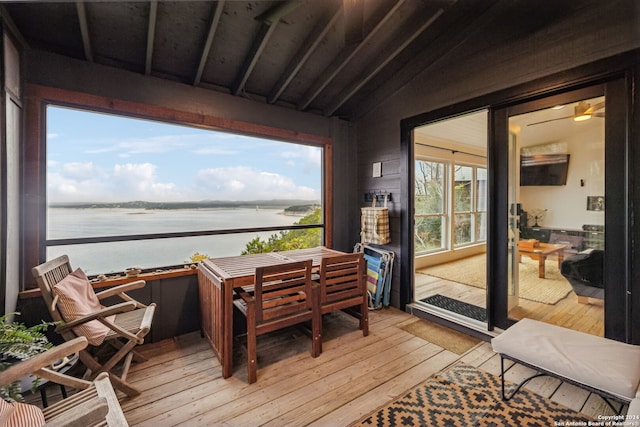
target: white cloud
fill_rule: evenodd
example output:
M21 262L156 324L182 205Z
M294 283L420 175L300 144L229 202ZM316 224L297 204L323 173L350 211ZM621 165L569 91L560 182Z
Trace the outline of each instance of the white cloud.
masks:
M50 169L48 176L48 197L50 202L119 202L139 200L150 201L235 200L294 199L318 200L320 196L319 190L296 184L291 178L277 173L263 171L247 166L227 167L204 169L196 173L191 184L179 186L172 182L161 182L158 176L158 166L151 163L119 163L108 169L102 169L92 162L82 163L64 163L58 167Z
M193 134L186 134L182 135L169 135L157 136L146 138L137 138L125 139L117 141L109 141L102 147L87 150L86 153L91 154L99 154L111 152L117 152L120 157L128 157L135 154L166 153L181 150L187 150L194 146L201 137Z
M47 139L53 139L59 137L60 135L56 133L47 133Z
M61 168L61 175L66 178L70 179L81 180L90 180L96 177L102 177L103 171L92 162L88 162L82 163L78 162L64 163Z
M191 151L195 154L210 155L236 155L240 151L223 148L217 147L204 147Z
M315 166L321 166L322 160L322 150L317 147L298 145L300 146L295 146L295 148L291 150L284 151L280 153L281 157L288 159L287 164L293 166L297 164L296 159L310 165Z
M134 164L136 163L118 164L109 170L103 170L92 163L67 163L62 165L58 171L49 173L47 177L49 202L116 202L136 200L156 201L173 200L183 200L184 196L179 190L175 184L158 182L155 165L148 163Z
M208 169L198 171L197 180L198 193L205 195L203 198L222 200L245 200L268 199L319 199L319 193L311 188L297 185L289 178L279 174L267 172L244 166L230 167Z

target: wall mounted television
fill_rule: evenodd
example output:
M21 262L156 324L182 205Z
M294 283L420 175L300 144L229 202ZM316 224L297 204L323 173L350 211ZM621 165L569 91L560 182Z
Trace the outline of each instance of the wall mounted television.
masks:
M566 185L569 160L570 154L547 154L543 155L520 156L520 186L557 186Z

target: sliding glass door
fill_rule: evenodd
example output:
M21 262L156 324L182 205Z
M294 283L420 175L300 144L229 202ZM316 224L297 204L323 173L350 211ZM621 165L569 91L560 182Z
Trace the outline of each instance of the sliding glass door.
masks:
M486 158L487 110L437 122L416 128L413 135L414 143L414 192L413 196L414 214L414 227L415 279L414 300L422 309L473 327L486 329L487 314L486 309L486 248L488 212L487 205L487 163Z
M504 240L491 240L506 237L508 242L506 269L500 272L500 261L494 264L498 270L492 272L497 284L490 302L496 304L493 314L496 326L503 328L525 317L531 318L600 336L624 340L628 334L627 289L629 285L628 259L628 193L626 172L628 165L624 120L626 108L623 82L618 80L494 110L496 128L492 129L496 142L495 153L503 146L509 154L495 160L509 163L501 169L508 172L508 185L496 188L496 194L504 193L508 212L502 225L507 227L506 233L497 233L490 241L498 260ZM506 281L499 277L506 273Z
M510 270L512 287L518 292L515 296L510 295L509 318L516 320L527 317L543 320L552 319L553 323L600 336L604 336L604 265L603 256L605 237L605 119L605 96L586 97L576 94L551 107L509 116L509 126L514 155L510 157L510 187L514 196L517 215L517 230L509 229L517 237L512 246L511 265L518 267Z

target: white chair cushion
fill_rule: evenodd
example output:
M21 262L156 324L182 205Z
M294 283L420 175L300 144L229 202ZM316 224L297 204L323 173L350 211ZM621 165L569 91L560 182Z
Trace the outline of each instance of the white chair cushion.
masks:
M635 417L628 420L631 422L638 421L638 417L640 417L640 398L634 398L636 399L632 400L630 404L627 412L627 416L632 415ZM633 424L628 424L631 425Z

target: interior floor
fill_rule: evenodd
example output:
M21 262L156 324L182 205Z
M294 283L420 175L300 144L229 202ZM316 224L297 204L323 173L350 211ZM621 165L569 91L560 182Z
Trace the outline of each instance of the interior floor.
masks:
M578 302L578 297L574 292L570 292L567 296L554 304L547 304L520 298L517 306L510 310L508 314L511 319L519 320L526 317L575 330L584 332L598 336L604 336L604 301L590 298L587 304ZM486 308L486 290L445 279L428 275L428 267L415 274L415 300L417 301L435 294L443 295L467 303Z

